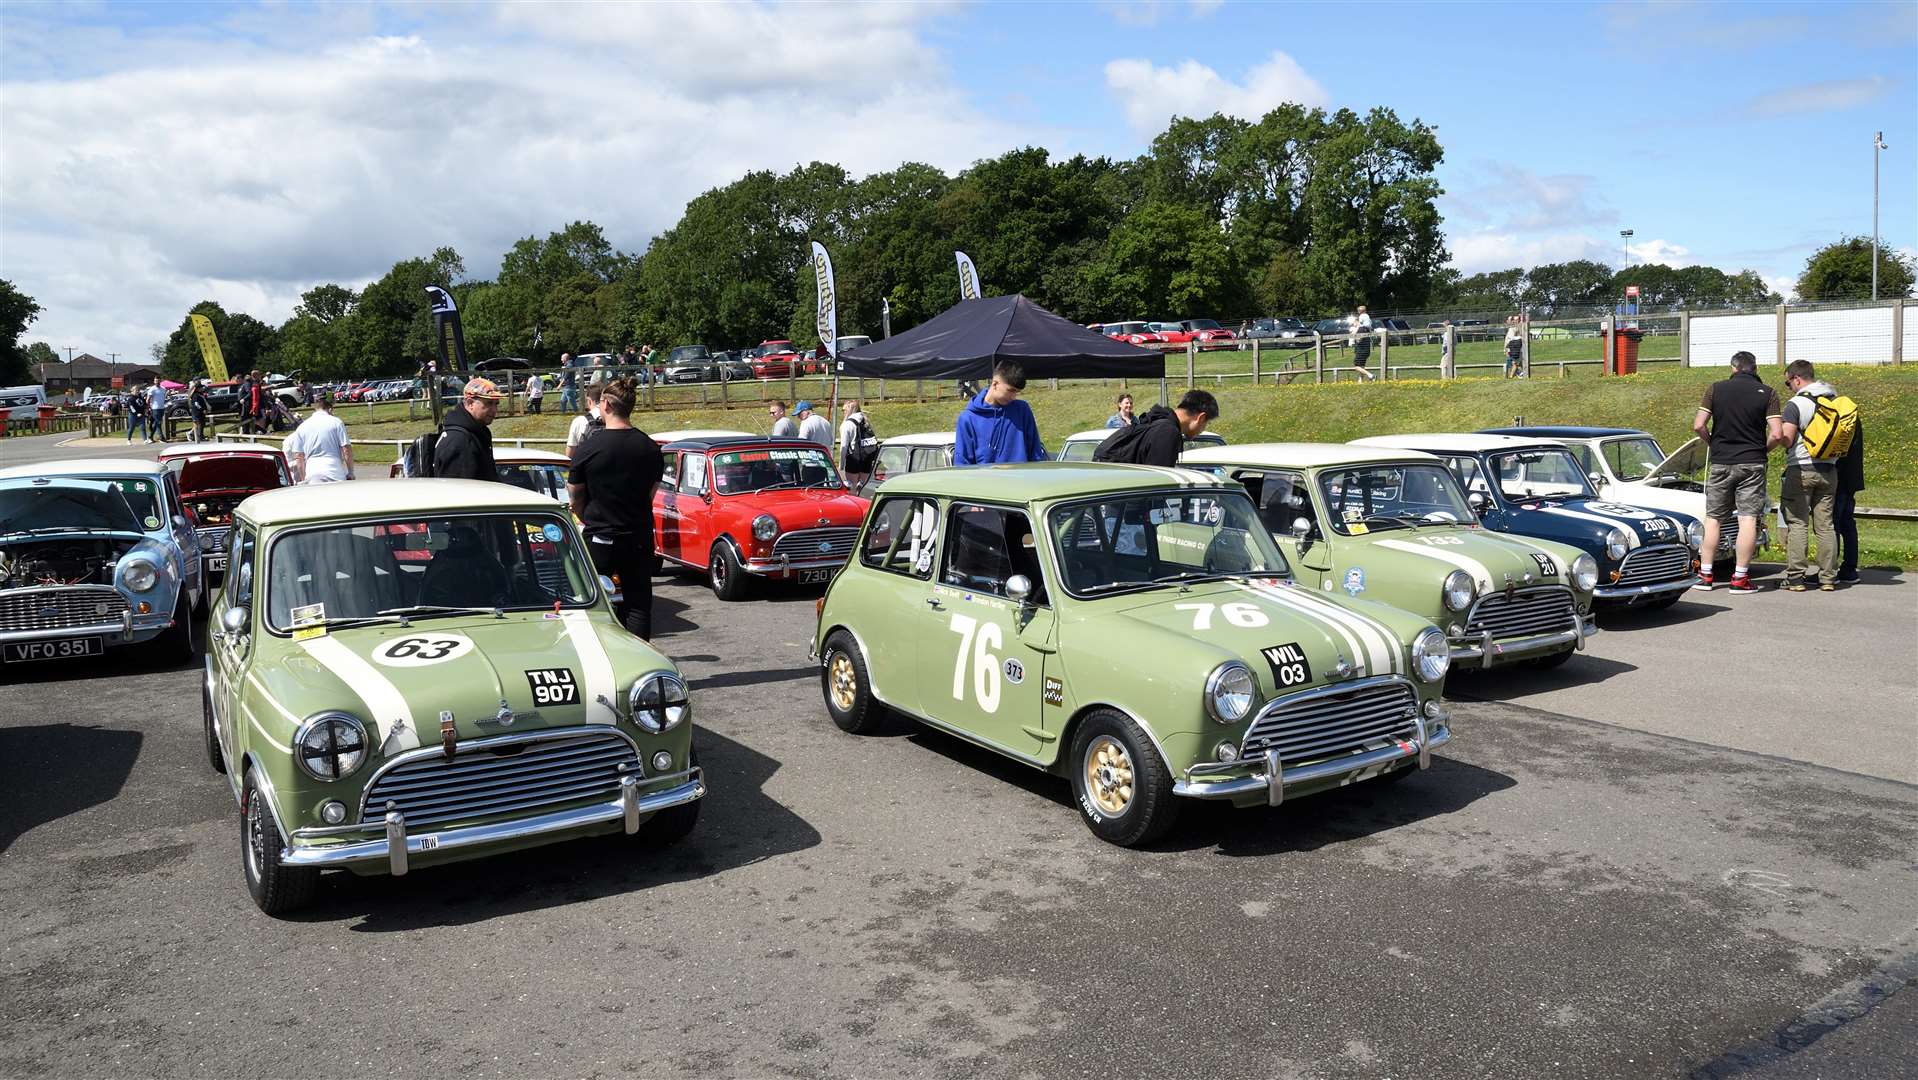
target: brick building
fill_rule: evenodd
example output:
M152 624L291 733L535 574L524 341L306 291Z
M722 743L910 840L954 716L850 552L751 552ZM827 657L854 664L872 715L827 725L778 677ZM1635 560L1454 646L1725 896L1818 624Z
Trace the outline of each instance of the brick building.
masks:
M37 365L36 373L49 398L53 399L70 390L77 396L89 387L96 392L154 381L162 376L157 368L133 363L111 363L86 352L73 357L71 363L54 362Z

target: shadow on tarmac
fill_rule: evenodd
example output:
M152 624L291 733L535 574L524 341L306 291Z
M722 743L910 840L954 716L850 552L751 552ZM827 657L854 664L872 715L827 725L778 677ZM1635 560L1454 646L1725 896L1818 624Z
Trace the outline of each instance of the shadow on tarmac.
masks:
M693 742L711 790L702 802L700 823L688 837L669 847L650 846L644 834L598 836L458 863L415 870L402 878L330 874L323 877L315 905L293 916L294 921L317 923L359 918L352 930L369 933L399 932L437 926L469 925L504 916L643 891L662 884L703 878L818 845L821 836L809 823L763 793L763 786L782 763L706 729L695 729Z
M0 853L29 830L112 800L120 793L145 742L142 732L60 723L0 727Z

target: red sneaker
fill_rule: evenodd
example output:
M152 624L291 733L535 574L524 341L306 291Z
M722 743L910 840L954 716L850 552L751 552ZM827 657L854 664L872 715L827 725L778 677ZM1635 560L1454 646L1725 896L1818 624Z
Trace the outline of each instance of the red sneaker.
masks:
M1691 588L1701 591L1711 591L1714 587L1713 574L1710 572L1701 572L1698 576L1698 580Z
M1730 583L1730 591L1734 593L1754 593L1758 590L1751 580L1748 575L1734 575Z

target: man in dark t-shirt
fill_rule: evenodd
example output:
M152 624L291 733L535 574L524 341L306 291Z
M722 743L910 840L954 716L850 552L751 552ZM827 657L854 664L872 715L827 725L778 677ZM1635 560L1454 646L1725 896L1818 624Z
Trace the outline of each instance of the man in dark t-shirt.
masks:
M1714 587L1713 557L1718 547L1722 520L1735 516L1739 525L1735 544L1736 564L1729 584L1732 592L1755 592L1747 570L1755 553L1759 518L1764 514L1767 483L1766 464L1769 449L1782 443L1781 404L1775 391L1757 377L1755 355L1742 350L1731 357L1732 377L1707 386L1694 419L1693 431L1708 442L1708 468L1705 488L1706 510L1700 556L1700 581L1693 587L1707 592Z
M600 401L605 428L577 449L571 465L568 488L573 510L583 523L587 546L597 572L619 578L623 598L616 608L622 625L642 639L650 639L653 560L652 496L663 475L663 458L653 438L628 423L634 395L631 379L621 379L607 385Z

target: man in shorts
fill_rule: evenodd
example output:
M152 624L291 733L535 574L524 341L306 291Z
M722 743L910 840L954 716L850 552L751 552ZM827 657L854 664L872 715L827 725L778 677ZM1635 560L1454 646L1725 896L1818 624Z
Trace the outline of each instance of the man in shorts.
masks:
M1694 416L1693 431L1708 440L1709 462L1706 485L1706 518L1703 524L1700 576L1694 588L1709 592L1715 585L1713 558L1719 543L1722 519L1735 514L1739 526L1735 544L1736 564L1729 581L1733 593L1756 592L1749 578L1749 565L1755 553L1759 521L1764 512L1767 484L1766 463L1769 450L1782 444L1781 404L1775 391L1757 377L1755 355L1743 350L1731 356L1732 377L1709 385Z

